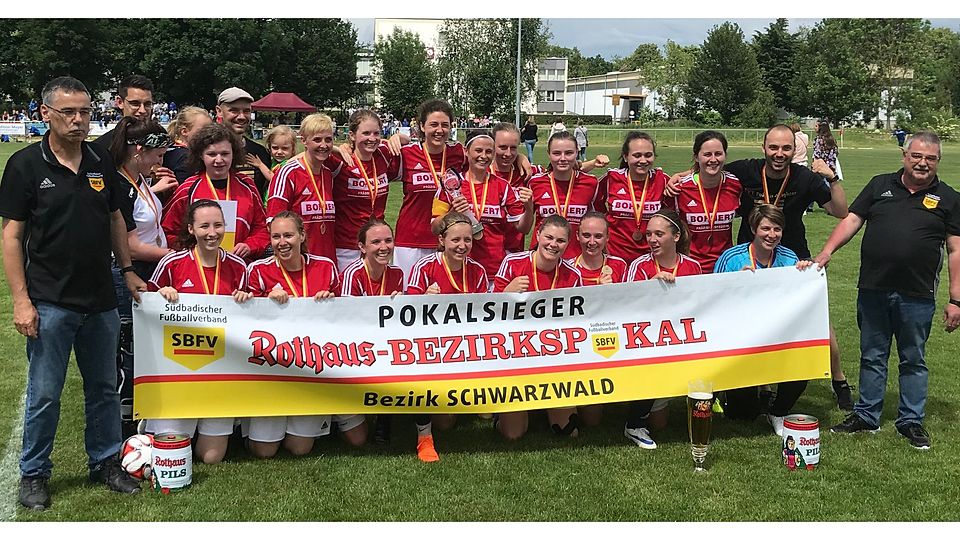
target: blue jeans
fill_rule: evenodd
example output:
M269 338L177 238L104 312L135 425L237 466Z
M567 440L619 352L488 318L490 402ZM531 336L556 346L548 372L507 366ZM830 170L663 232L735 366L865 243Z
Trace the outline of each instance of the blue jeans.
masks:
M860 289L858 294L857 315L861 336L860 396L854 410L860 418L873 427L879 427L887 378L888 364L892 337L896 337L899 359L899 378L900 396L896 423L896 427L923 423L928 381L928 370L925 364L925 345L931 330L935 306L935 300L903 295L899 293Z
M527 155L528 159L532 165L534 163L533 158L534 147L537 141L535 140L525 140L524 143L526 147Z
M88 457L88 465L91 469L119 452L122 443L116 368L116 352L119 327L119 319L116 309L100 313L86 314L73 311L46 302L36 302L39 319L38 338L27 338L28 377L20 469L23 476L50 476L53 466L50 459L60 415L60 400L66 376L71 349L76 353L77 362L83 381L85 401L85 446Z

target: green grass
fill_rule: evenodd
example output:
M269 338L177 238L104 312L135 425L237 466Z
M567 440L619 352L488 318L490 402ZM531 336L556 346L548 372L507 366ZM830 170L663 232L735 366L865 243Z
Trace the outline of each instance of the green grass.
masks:
M413 425L409 420L397 421L393 445L386 450L369 447L353 451L331 436L320 440L313 454L303 459L285 457L263 463L234 448L219 466L195 465L193 486L184 492L162 497L152 493L124 497L86 483L81 382L75 367L71 367L54 455L53 508L41 514L18 511L18 520L664 520L761 520L960 520L960 471L953 452L960 442L955 422L960 408L960 368L956 354L956 336L945 335L938 317L927 348L931 372L926 424L935 443L929 452L914 451L892 428L898 394L895 376L889 383L882 431L875 436L822 435L823 462L815 472L789 472L778 462L780 443L764 422L736 423L717 418L706 474L694 476L686 436L683 402L672 402L670 427L656 438L661 448L650 453L628 445L621 433L626 409L621 405L607 406L603 424L575 441L558 440L547 431L543 417L534 416L531 433L517 444L504 443L488 423L467 415L453 431L437 434L441 463L425 466L415 458ZM859 237L835 256L829 272L830 310L843 352L843 367L853 384L857 384L858 348L855 308ZM0 333L5 375L0 381L0 443L6 446L25 379L23 340L12 328L8 290L0 288ZM899 167L899 153L894 143L871 150L849 150L842 154L847 194L851 201L870 177ZM823 428L842 420L826 380L813 381L795 409L819 417ZM817 251L837 221L820 210L806 217L810 247ZM689 166L690 147L661 144L657 163L670 173ZM949 147L940 173L948 182L960 172ZM393 186L387 218L394 221L400 200L400 185ZM759 148L731 148L730 159L756 156ZM0 145L0 163L4 162L14 145ZM945 282L938 294L940 310L946 297ZM544 144L537 145L538 162L544 162ZM590 148L616 155L615 146ZM750 324L763 324L760 315Z

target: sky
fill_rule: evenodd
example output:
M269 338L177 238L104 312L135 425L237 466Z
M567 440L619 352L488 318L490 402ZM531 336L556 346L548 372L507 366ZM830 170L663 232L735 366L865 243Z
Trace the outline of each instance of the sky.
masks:
M600 55L609 60L613 56L627 57L641 43L654 43L662 47L670 39L682 45L698 45L703 42L710 28L727 20L738 23L749 41L756 31L763 31L776 18L642 18L597 19L545 18L553 37L550 43L570 48L577 47L584 56ZM359 40L363 43L373 43L374 19L358 18L347 18L357 27ZM790 31L796 31L801 27L813 27L821 18L788 18ZM944 26L960 32L960 19L935 19L930 19L933 26Z

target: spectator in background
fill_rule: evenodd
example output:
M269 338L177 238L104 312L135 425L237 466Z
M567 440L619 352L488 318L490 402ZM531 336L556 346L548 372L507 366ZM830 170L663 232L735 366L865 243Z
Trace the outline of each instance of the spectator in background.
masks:
M803 132L799 123L790 124L790 128L794 133L795 138L794 142L795 152L791 163L807 166L807 154L809 143L809 138L807 134Z
M178 182L182 184L185 180L198 172L188 165L188 158L189 154L188 145L193 135L201 128L213 122L207 111L199 107L187 106L179 113L167 127L167 131L174 142L174 146L165 153L162 164L173 171Z
M588 133L587 129L583 124L582 119L578 119L574 134L579 148L578 161L585 161L586 149L588 145Z
M116 107L121 110L122 116L130 116L142 121L150 120L153 109L153 96L154 86L150 79L141 75L132 75L123 80L118 89L118 95L116 99ZM109 130L93 142L100 145L105 149L110 148L114 135L114 130Z
M533 162L533 154L535 145L538 139L537 134L538 126L534 121L533 117L528 117L526 123L525 123L521 132L521 139L526 147L528 159L532 165Z
M902 127L896 126L896 129L892 133L897 138L898 146L902 148L904 144L907 133Z
M561 119L557 119L551 127L550 137L557 133L567 131L566 127L563 123Z
M822 159L835 176L843 178L839 168L838 148L836 140L832 134L830 129L828 120L824 119L818 121L816 129L817 133L814 144L813 160Z
M250 156L255 156L262 163L270 163L270 154L265 148L246 136L247 131L251 121L253 97L246 91L237 87L231 87L220 93L216 108L218 117L222 119L222 123L233 131L238 137L242 137L244 146L245 154L248 158L243 163L238 163L236 172L241 173L252 178L261 196L261 202L268 189L268 181L261 171L255 167Z

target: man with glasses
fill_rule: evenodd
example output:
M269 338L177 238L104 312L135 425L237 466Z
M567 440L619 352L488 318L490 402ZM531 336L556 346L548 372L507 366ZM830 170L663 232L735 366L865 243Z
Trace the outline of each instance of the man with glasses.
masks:
M246 156L246 163L237 164L238 171L253 179L262 199L267 192L269 181L260 171L259 164L271 164L270 155L266 148L246 136L247 131L250 127L253 97L246 91L237 87L230 87L219 94L216 108L217 116L221 119L223 124L229 128L239 137L243 140Z
M126 474L117 458L121 445L120 400L117 390L116 351L120 323L111 271L111 248L120 265L128 288L136 299L147 286L133 271L127 243L127 227L119 209L128 193L121 188L113 161L106 149L86 142L92 112L90 96L83 83L71 77L57 77L44 86L40 111L50 128L41 141L14 153L7 162L0 185L4 269L11 294L15 327L25 338L28 363L19 502L28 509L43 510L51 505L47 484L53 467L50 459L60 414L60 401L72 348L83 382L86 419L84 437L91 480L123 493L139 492L139 483Z
M815 260L821 267L829 263L832 254L854 237L866 222L866 227L861 246L861 262L858 286L857 314L860 331L860 395L853 412L841 423L830 429L833 433L879 432L892 337L896 336L899 359L899 405L895 427L916 449L930 449L931 441L923 425L929 372L925 362L925 345L931 330L944 245L948 250L949 300L944 311L945 330L952 333L960 324L960 195L936 177L942 145L934 132L922 131L909 138L903 154L903 168L894 173L875 176L852 203L849 215L838 224Z
M153 112L153 82L148 78L141 75L133 75L123 80L118 89L118 95L116 99L116 106L121 112L124 117L133 117L139 120L149 120ZM108 150L112 142L115 130L112 129L93 141Z

